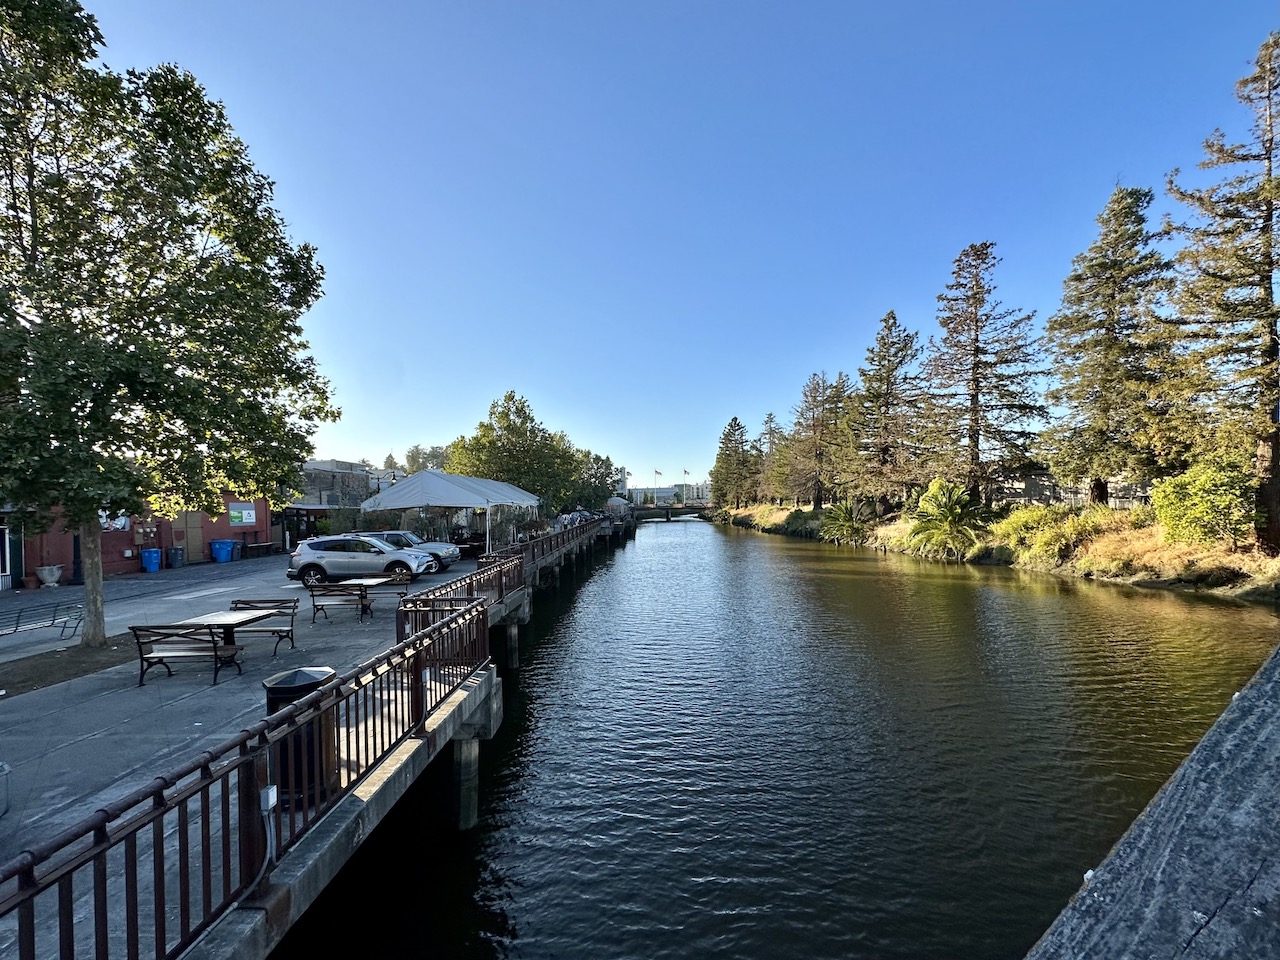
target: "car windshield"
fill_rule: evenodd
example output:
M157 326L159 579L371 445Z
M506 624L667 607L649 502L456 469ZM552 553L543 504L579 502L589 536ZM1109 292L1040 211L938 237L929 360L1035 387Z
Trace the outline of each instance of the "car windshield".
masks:
M409 540L411 544L416 545L424 544L429 542L411 532L406 531L402 535Z

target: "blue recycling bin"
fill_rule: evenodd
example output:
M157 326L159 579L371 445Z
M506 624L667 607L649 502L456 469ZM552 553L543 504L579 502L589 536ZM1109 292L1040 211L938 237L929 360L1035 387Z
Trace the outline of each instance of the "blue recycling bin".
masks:
M220 563L230 562L232 557L234 541L228 540L211 540L210 545L213 561Z
M160 569L161 555L161 550L158 548L147 548L140 551L143 570L146 572L156 572Z

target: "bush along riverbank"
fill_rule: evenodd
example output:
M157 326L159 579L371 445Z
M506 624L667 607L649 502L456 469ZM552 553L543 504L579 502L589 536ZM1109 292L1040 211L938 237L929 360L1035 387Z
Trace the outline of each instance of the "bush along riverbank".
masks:
M1274 603L1280 600L1280 558L1268 556L1253 545L1224 539L1208 543L1173 541L1151 507L1117 510L1100 506L1032 505L1003 510L984 516L942 495L931 498L927 490L917 508L876 519L870 509L841 504L816 510L759 505L718 511L708 519L766 533L825 540L835 544L864 546L946 561L1015 566L1060 575L1155 588L1190 590L1253 602Z

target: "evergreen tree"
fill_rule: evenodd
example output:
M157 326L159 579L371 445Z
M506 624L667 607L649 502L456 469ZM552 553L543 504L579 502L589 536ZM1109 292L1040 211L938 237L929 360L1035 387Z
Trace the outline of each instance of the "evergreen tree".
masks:
M722 432L715 462L710 472L711 501L716 505L726 507L732 504L739 508L749 496L751 477L746 427L734 416Z
M1063 412L1042 438L1054 476L1063 481L1089 480L1089 502L1104 503L1108 500L1108 478L1121 475L1147 479L1159 473L1160 452L1151 448L1149 425L1169 412L1154 392L1168 352L1158 334L1157 307L1172 285L1171 263L1153 247L1145 215L1154 195L1150 189L1117 187L1097 220L1100 229L1097 240L1073 261L1073 269L1064 282L1062 304L1046 325L1046 337L1057 381L1047 398Z
M938 320L943 332L941 340L930 340L925 370L938 418L940 443L959 453L971 501L978 503L994 466L1025 464L1037 421L1045 415L1036 386L1040 372L1034 366L1034 340L1031 329L1032 314L1002 308L992 276L999 262L993 242L971 244L958 255L947 292L939 295Z
M925 482L928 478L920 469L921 454L919 438L923 399L923 381L918 366L922 353L917 333L909 331L899 322L894 312L890 311L882 318L874 343L867 349L865 366L859 368L859 386L851 395L849 429L856 459L849 472L857 477L859 491L877 499L879 513L883 514L888 500L904 498L910 484Z
M786 460L786 432L773 413L769 412L764 419L761 432L754 443L760 454L760 467L756 496L760 501L772 503L777 502L785 495L787 487Z
M1277 212L1277 120L1280 113L1280 34L1273 33L1261 44L1253 71L1237 83L1236 96L1254 115L1248 140L1229 144L1220 129L1204 142L1205 157L1199 165L1202 169L1231 171L1217 184L1201 188L1181 186L1175 169L1168 180L1169 193L1192 209L1192 220L1175 228L1185 243L1176 258L1181 271L1177 299L1182 332L1202 367L1207 383L1214 384L1214 419L1247 422L1255 447L1260 540L1271 550L1280 549L1280 437L1280 347L1275 286L1279 264L1275 244Z
M833 382L823 373L814 373L805 384L800 402L793 411L795 416L789 444L792 491L798 496L808 496L814 509L820 508L832 490L838 458L836 451L840 441L840 423L850 391L849 379L841 372Z

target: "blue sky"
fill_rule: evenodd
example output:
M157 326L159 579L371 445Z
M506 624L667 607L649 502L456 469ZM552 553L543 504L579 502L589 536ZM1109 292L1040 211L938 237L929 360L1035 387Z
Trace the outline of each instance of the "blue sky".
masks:
M1003 260L995 276L1002 304L1050 316L1072 259L1095 239L1095 218L1117 183L1157 188L1157 213L1172 208L1161 192L1173 167L1194 175L1203 140L1217 127L1239 139L1249 118L1232 93L1268 32L1280 28L1278 0L989 0L867 3L854 0L411 2L86 0L107 38L102 60L117 70L173 62L191 71L226 109L258 168L277 182L276 200L295 241L314 243L326 271L325 296L303 321L314 353L345 416L316 435L317 457L373 461L468 435L508 389L524 396L543 425L632 471L632 485L706 479L723 427L736 415L754 436L769 411L786 424L811 373L855 372L887 310L927 340L956 256L967 243L994 241Z

